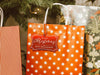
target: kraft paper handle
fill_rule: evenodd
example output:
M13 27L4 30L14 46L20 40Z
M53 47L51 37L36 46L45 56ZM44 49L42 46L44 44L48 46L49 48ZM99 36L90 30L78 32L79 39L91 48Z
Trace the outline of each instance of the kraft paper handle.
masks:
M48 7L45 14L44 23L43 23L44 25L43 29L44 27L44 36L45 36L47 32L46 29L47 19L49 8L50 7ZM59 5L63 7L65 7L65 5L60 3L53 3L53 5ZM68 14L67 18L69 18L69 12L67 11L66 13Z
M0 9L1 21L0 25L2 28L3 24L3 11L1 7L0 6Z

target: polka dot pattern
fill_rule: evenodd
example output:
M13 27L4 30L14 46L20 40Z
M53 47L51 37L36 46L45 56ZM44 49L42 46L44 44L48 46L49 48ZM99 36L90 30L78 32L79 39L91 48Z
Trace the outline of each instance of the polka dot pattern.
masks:
M65 25L67 26L63 25L53 25L47 24L47 34L50 35L55 35L59 37L58 42L58 49L59 47L58 51L54 52L46 51L34 51L29 47L31 47L32 39L31 39L33 35L43 35L43 24L41 24L29 23L28 28L28 32L27 53L26 71L26 75L82 75L82 65L83 57L84 41L84 26L75 26Z

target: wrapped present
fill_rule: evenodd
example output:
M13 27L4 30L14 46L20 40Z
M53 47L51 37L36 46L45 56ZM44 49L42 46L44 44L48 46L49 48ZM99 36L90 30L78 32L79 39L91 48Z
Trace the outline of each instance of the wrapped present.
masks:
M86 34L85 43L85 48L84 52L85 50L84 55L84 66L83 71L86 71L83 73L90 75L99 75L100 73L100 11L97 11L97 13L96 11L94 15L90 17L91 21L90 19L91 22L88 24L86 32L85 36Z

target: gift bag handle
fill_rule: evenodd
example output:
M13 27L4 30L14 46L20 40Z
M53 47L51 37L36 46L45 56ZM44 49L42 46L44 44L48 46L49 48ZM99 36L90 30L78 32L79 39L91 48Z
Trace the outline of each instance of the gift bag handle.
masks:
M0 9L1 21L0 25L2 28L3 24L3 11L1 7L0 6Z
M48 7L45 14L44 24L48 23L47 22L47 17L49 9L49 7ZM53 5L59 5L64 7L66 6L60 3L53 3Z
M44 28L44 37L47 33L46 29L47 19L49 8L49 6L46 10L44 21L43 25L44 24L43 30ZM65 5L60 3L53 3L53 5L59 5L65 7ZM68 10L66 13L69 15L69 14ZM66 17L69 18L69 16Z

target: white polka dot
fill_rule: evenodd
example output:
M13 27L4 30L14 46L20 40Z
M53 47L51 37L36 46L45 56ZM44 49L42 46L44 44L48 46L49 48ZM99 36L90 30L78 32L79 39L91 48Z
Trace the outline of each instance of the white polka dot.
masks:
M77 28L73 27L73 31L74 30Z
M66 29L66 27L63 28Z
M58 61L60 61L60 58L57 58Z
M69 48L68 50L67 48L67 52L70 52Z
M75 71L77 71L77 68L75 68Z
M33 32L36 32L36 29L33 29Z
M53 58L49 57L49 61L50 60Z
M31 68L35 67L33 66L35 65L31 65Z
M30 74L33 75L33 73Z
M30 60L27 60L27 63L30 63Z
M57 67L57 70L61 69L59 68L61 67Z
M59 43L61 43L61 40L59 40Z
M72 36L72 39L75 39L75 36Z
M68 34L71 34L70 30L69 32L68 30Z
M40 64L39 68L43 68L42 64L41 66Z
M82 75L80 72L79 75Z
M70 43L70 40L68 40L67 43Z
M30 41L29 43L28 41L28 45L31 45Z
M64 48L67 46L63 45L63 49Z
M55 71L52 71L52 74L55 74Z
M65 55L66 54L62 54L63 58Z
M64 63L60 64L63 66L64 66Z
M48 55L47 51L46 53L45 51L45 55Z
M30 51L28 51L27 54L30 54Z
M76 41L77 44L79 44L79 41Z
M58 29L57 25L56 27L55 25L55 29Z
M36 64L38 64L38 61L35 61Z
M41 59L43 59L42 55L40 58Z
M65 73L63 72L61 72L62 75Z
M70 66L73 66L73 63L71 63Z
M83 46L80 46L80 48L83 48Z
M74 54L71 54L71 57L74 57Z
M38 71L39 70L35 70L36 74Z
M55 61L54 63L53 61L53 65L56 65Z
M62 32L63 31L59 31L60 35Z
M84 28L81 29L84 30Z
M53 56L56 56L56 53L53 53Z
M68 57L66 60L67 61L69 61Z
M74 48L74 45L72 45L72 48Z
M51 30L50 33L53 33L53 30Z
M72 71L71 73L70 71L70 75L73 75Z
M77 53L80 51L76 50L76 54Z
M36 52L36 55L39 55L39 52Z
M34 59L34 56L30 57L33 59Z
M62 49L58 49L59 53L61 50Z
M51 69L51 66L48 66L48 69Z
M40 28L40 25L38 25L38 28Z
M82 67L82 64L79 64L80 67Z
M64 40L66 37L67 36L63 36Z
M77 32L77 36L78 35L81 33Z
M47 64L46 60L45 62L44 60L44 64Z
M31 33L29 33L28 36L31 36Z
M43 73L46 73L46 70L44 70Z
M84 57L82 56L84 55L80 55L80 58Z
M44 30L42 30L42 32L43 34Z
M69 70L68 66L66 69L67 70Z
M29 27L31 28L32 26L30 23Z
M27 69L27 73L28 72L31 70Z
M85 37L81 37L82 41L84 38Z
M75 62L78 62L78 59L75 59Z
M49 29L49 26L47 26L47 29Z

